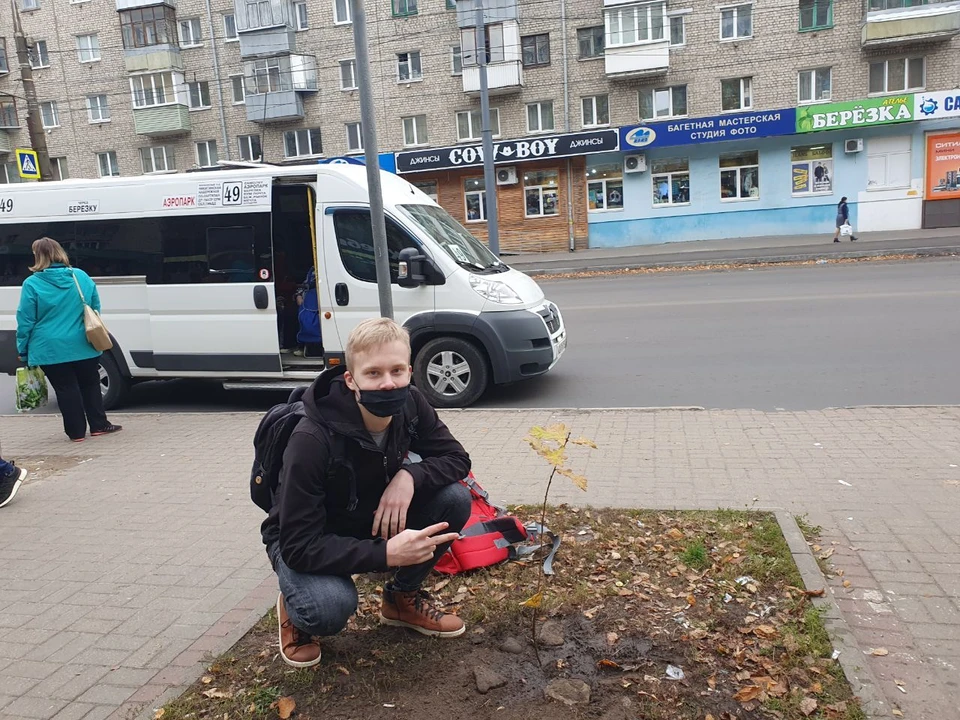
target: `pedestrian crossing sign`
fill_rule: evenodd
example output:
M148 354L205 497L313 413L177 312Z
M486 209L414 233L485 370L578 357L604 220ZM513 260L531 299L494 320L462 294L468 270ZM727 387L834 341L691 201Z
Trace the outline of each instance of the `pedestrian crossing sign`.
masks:
M28 149L16 149L17 162L20 178L40 180L40 174L37 154L34 150Z

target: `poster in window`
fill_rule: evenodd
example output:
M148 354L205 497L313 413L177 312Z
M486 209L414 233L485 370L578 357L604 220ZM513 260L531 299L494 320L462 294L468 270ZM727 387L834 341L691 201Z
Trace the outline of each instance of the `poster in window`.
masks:
M813 192L818 193L828 193L832 192L833 167L833 159L824 159L818 160L812 162L813 188Z
M810 192L810 178L809 163L803 162L792 164L792 192L795 194Z
M927 200L933 200L956 199L960 198L960 133L927 136L927 162L926 166Z

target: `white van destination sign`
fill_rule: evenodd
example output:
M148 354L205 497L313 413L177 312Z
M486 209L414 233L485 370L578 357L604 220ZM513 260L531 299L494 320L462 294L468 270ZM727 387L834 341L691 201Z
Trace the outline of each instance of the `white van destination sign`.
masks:
M494 162L499 164L566 157L619 150L618 132L615 128L596 131L494 142ZM483 147L479 144L396 153L397 173L405 173L483 165Z

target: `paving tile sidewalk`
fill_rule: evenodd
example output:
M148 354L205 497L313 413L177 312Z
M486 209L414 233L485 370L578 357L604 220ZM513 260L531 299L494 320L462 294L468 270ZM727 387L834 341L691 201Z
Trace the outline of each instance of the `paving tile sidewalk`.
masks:
M252 432L259 416L251 414L127 415L123 434L74 445L63 439L56 416L0 417L3 452L35 471L14 502L0 513L0 718L119 719L156 706L160 694L195 679L203 656L228 648L275 599L276 587L260 545L257 528L262 515L246 496ZM852 586L832 585L838 602L862 649L887 647L886 657L864 656L889 701L900 705L906 718L960 718L960 408L863 408L800 413L744 411L450 411L444 418L471 450L478 475L499 500L532 504L540 501L548 472L522 441L529 427L566 421L576 434L596 439L600 449L575 448L571 454L591 483L587 494L559 481L551 499L580 504L676 508L783 508L824 526L824 543Z

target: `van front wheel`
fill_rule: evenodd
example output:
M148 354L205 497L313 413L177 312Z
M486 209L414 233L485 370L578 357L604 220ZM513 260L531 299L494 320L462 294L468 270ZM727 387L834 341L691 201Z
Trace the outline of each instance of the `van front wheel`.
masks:
M434 407L443 408L462 408L472 404L485 392L489 379L489 372L486 358L476 346L465 340L457 338L437 338L427 343L418 353L414 362L414 378L416 385Z
M130 381L122 375L116 362L109 353L105 353L99 357L99 370L101 392L105 410L110 411L120 406L126 398L130 387Z

